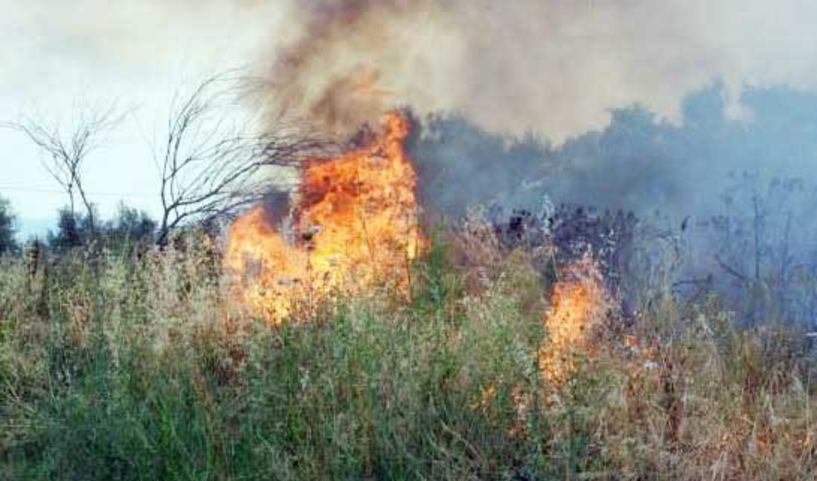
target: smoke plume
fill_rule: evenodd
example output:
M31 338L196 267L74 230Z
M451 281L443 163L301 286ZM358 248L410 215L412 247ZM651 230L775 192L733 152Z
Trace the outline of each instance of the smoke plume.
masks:
M807 27L817 22L817 4L803 0L783 0L773 4L767 0L670 0L658 2L651 0L519 0L508 2L485 0L307 0L290 4L292 24L268 53L269 105L272 114L296 113L340 132L395 106L408 105L420 112L455 111L489 131L518 133L535 130L557 143L585 132L604 128L611 120L610 110L637 104L657 113L661 119L679 123L683 96L708 86L717 78L725 85L727 115L747 120L751 114L739 101L742 89L784 85L800 89L817 88L817 31Z

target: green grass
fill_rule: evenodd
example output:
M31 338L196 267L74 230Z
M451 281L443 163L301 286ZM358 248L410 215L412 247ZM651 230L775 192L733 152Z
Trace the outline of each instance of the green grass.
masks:
M480 271L480 282L473 282L475 267L457 260L456 247L437 247L418 265L411 302L400 302L387 292L374 289L368 298L344 299L313 317L273 328L243 315L233 304L226 281L213 275L212 261L190 243L187 249L151 252L140 258L121 256L90 258L82 251L51 262L31 276L22 258L3 258L0 270L0 479L87 480L590 480L813 480L817 474L815 409L808 352L799 334L782 330L742 332L732 328L729 317L715 301L692 305L664 298L627 329L613 327L597 334L597 351L576 354L579 368L564 385L549 385L538 370L538 354L547 340L542 321L547 289L523 252L503 257ZM640 355L625 349L623 335L639 339Z

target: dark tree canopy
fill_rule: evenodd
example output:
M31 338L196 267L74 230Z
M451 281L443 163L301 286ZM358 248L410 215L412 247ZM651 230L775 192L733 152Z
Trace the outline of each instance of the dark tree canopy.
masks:
M92 229L88 216L72 214L69 208L59 209L56 229L48 234L48 245L52 248L58 250L65 250L90 245L115 251L119 251L140 245L145 246L153 243L157 232L157 222L143 211L121 204L113 218L104 222L97 222Z
M82 246L89 237L87 219L83 216L72 213L71 208L63 208L58 211L57 227L56 231L49 232L48 239L49 246L56 249L69 249Z
M124 246L138 244L149 244L153 242L157 229L157 222L149 216L146 212L121 204L115 218L104 225L103 233L107 243L112 246Z
M9 201L1 197L0 198L0 254L2 254L16 250L17 246L15 235L15 227L16 219L11 209Z

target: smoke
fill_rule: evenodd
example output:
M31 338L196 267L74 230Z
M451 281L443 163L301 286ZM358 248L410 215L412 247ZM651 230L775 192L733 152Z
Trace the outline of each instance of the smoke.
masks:
M632 210L644 216L661 211L679 222L690 214L701 219L714 215L724 207L722 194L746 172L759 176L760 184L775 178L817 179L817 114L817 94L794 92L789 89L748 89L738 100L755 114L751 122L736 122L725 117L724 85L716 85L684 97L679 124L659 121L653 112L639 107L614 110L609 125L601 131L586 132L559 145L550 144L534 136L519 137L495 134L480 128L461 115L435 115L424 118L408 146L423 180L419 185L424 203L431 211L459 218L470 206L498 204L507 208L535 209L546 195L555 203L593 205L603 208Z
M296 113L338 132L375 117L385 109L407 104L421 113L444 111L458 112L488 131L517 133L534 130L558 144L587 131L604 129L611 121L611 110L638 104L677 124L682 119L681 99L719 79L724 85L726 115L748 121L752 113L739 102L743 89L784 85L799 89L817 88L817 31L809 26L817 22L817 4L804 0L784 0L772 3L767 0L669 0L658 2L651 0L518 0L500 3L489 0L309 0L290 3L292 25L268 53L269 109L272 114Z
M815 175L810 149L793 147L806 144L813 114L800 109L804 97L775 101L792 115L770 115L768 102L753 93L780 87L807 95L817 87L817 1L807 0L513 0L505 2L486 0L159 0L111 5L103 0L81 0L67 4L46 0L19 2L0 0L6 14L0 21L5 46L0 85L15 100L38 85L30 96L94 87L94 95L111 82L115 92L144 90L143 97L171 90L178 83L167 71L197 71L214 62L214 70L248 64L263 80L258 89L262 109L271 117L298 116L335 133L346 134L395 106L409 106L424 121L439 111L454 115L466 127L446 131L440 124L425 126L446 141L419 140L416 159L437 176L433 180L446 211L497 196L508 203L521 183L534 198L537 184L557 200L643 208L672 204L682 211L693 208L703 190L716 197L721 188L715 182L726 172L789 163L787 175ZM705 121L689 112L684 99L715 84L708 101L734 122ZM621 117L633 105L648 116L640 120ZM530 131L534 140L512 143Z
M298 115L336 134L346 134L391 108L409 105L422 121L409 146L417 163L422 204L433 214L462 215L466 207L494 202L506 208L533 207L545 194L555 201L634 210L643 218L658 210L657 246L670 237L684 254L678 274L686 281L713 283L734 299L739 318L754 321L778 312L785 319L814 322L813 283L796 281L792 272L814 272L813 238L817 228L810 214L817 202L817 191L811 183L770 180L773 175L817 179L817 108L817 3L810 0L516 0L501 2L493 0L292 0L292 29L269 51L267 108L271 116ZM779 285L778 302L755 301L744 311L737 309L743 300L759 297L752 286ZM645 274L656 259L646 260Z
M817 90L817 14L817 3L809 0L520 0L501 2L490 0L158 0L112 5L102 0L81 0L67 4L46 0L19 2L0 0L4 7L3 40L9 47L0 54L6 72L1 83L12 92L43 78L58 78L61 85L82 73L111 80L155 78L161 70L196 69L211 63L220 68L250 64L266 81L261 93L269 116L293 115L317 122L331 131L351 131L363 122L375 120L383 110L408 105L420 113L457 112L488 131L510 133L537 132L558 145L589 130L601 130L611 123L611 110L638 104L658 114L658 118L680 123L682 98L719 80L723 82L727 115L748 121L752 112L739 101L743 89L786 86L801 90Z
M273 46L269 55L273 62L267 65L267 80L261 91L271 117L293 116L304 118L331 133L348 134L364 123L378 120L385 111L404 104L438 106L422 93L426 91L436 94L455 73L446 64L459 39L444 32L451 29L439 6L430 0L345 0L341 1L309 0L293 3L288 14L295 25L283 35L289 39ZM440 47L442 55L429 55L436 47Z

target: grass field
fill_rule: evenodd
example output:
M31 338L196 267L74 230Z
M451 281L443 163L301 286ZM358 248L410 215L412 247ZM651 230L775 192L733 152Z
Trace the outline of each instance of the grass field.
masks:
M715 294L687 303L668 294L652 296L635 318L624 321L614 308L597 318L587 343L565 353L572 367L562 380L543 375L540 362L550 346L544 318L552 286L537 273L527 252L496 255L479 267L463 262L456 243L440 239L414 270L410 300L385 288L318 306L306 317L274 327L245 314L209 252L193 237L186 244L137 256L80 250L34 265L21 255L0 259L0 479L71 480L646 480L813 480L817 478L817 416L813 366L806 335L768 322L765 328L738 331Z

